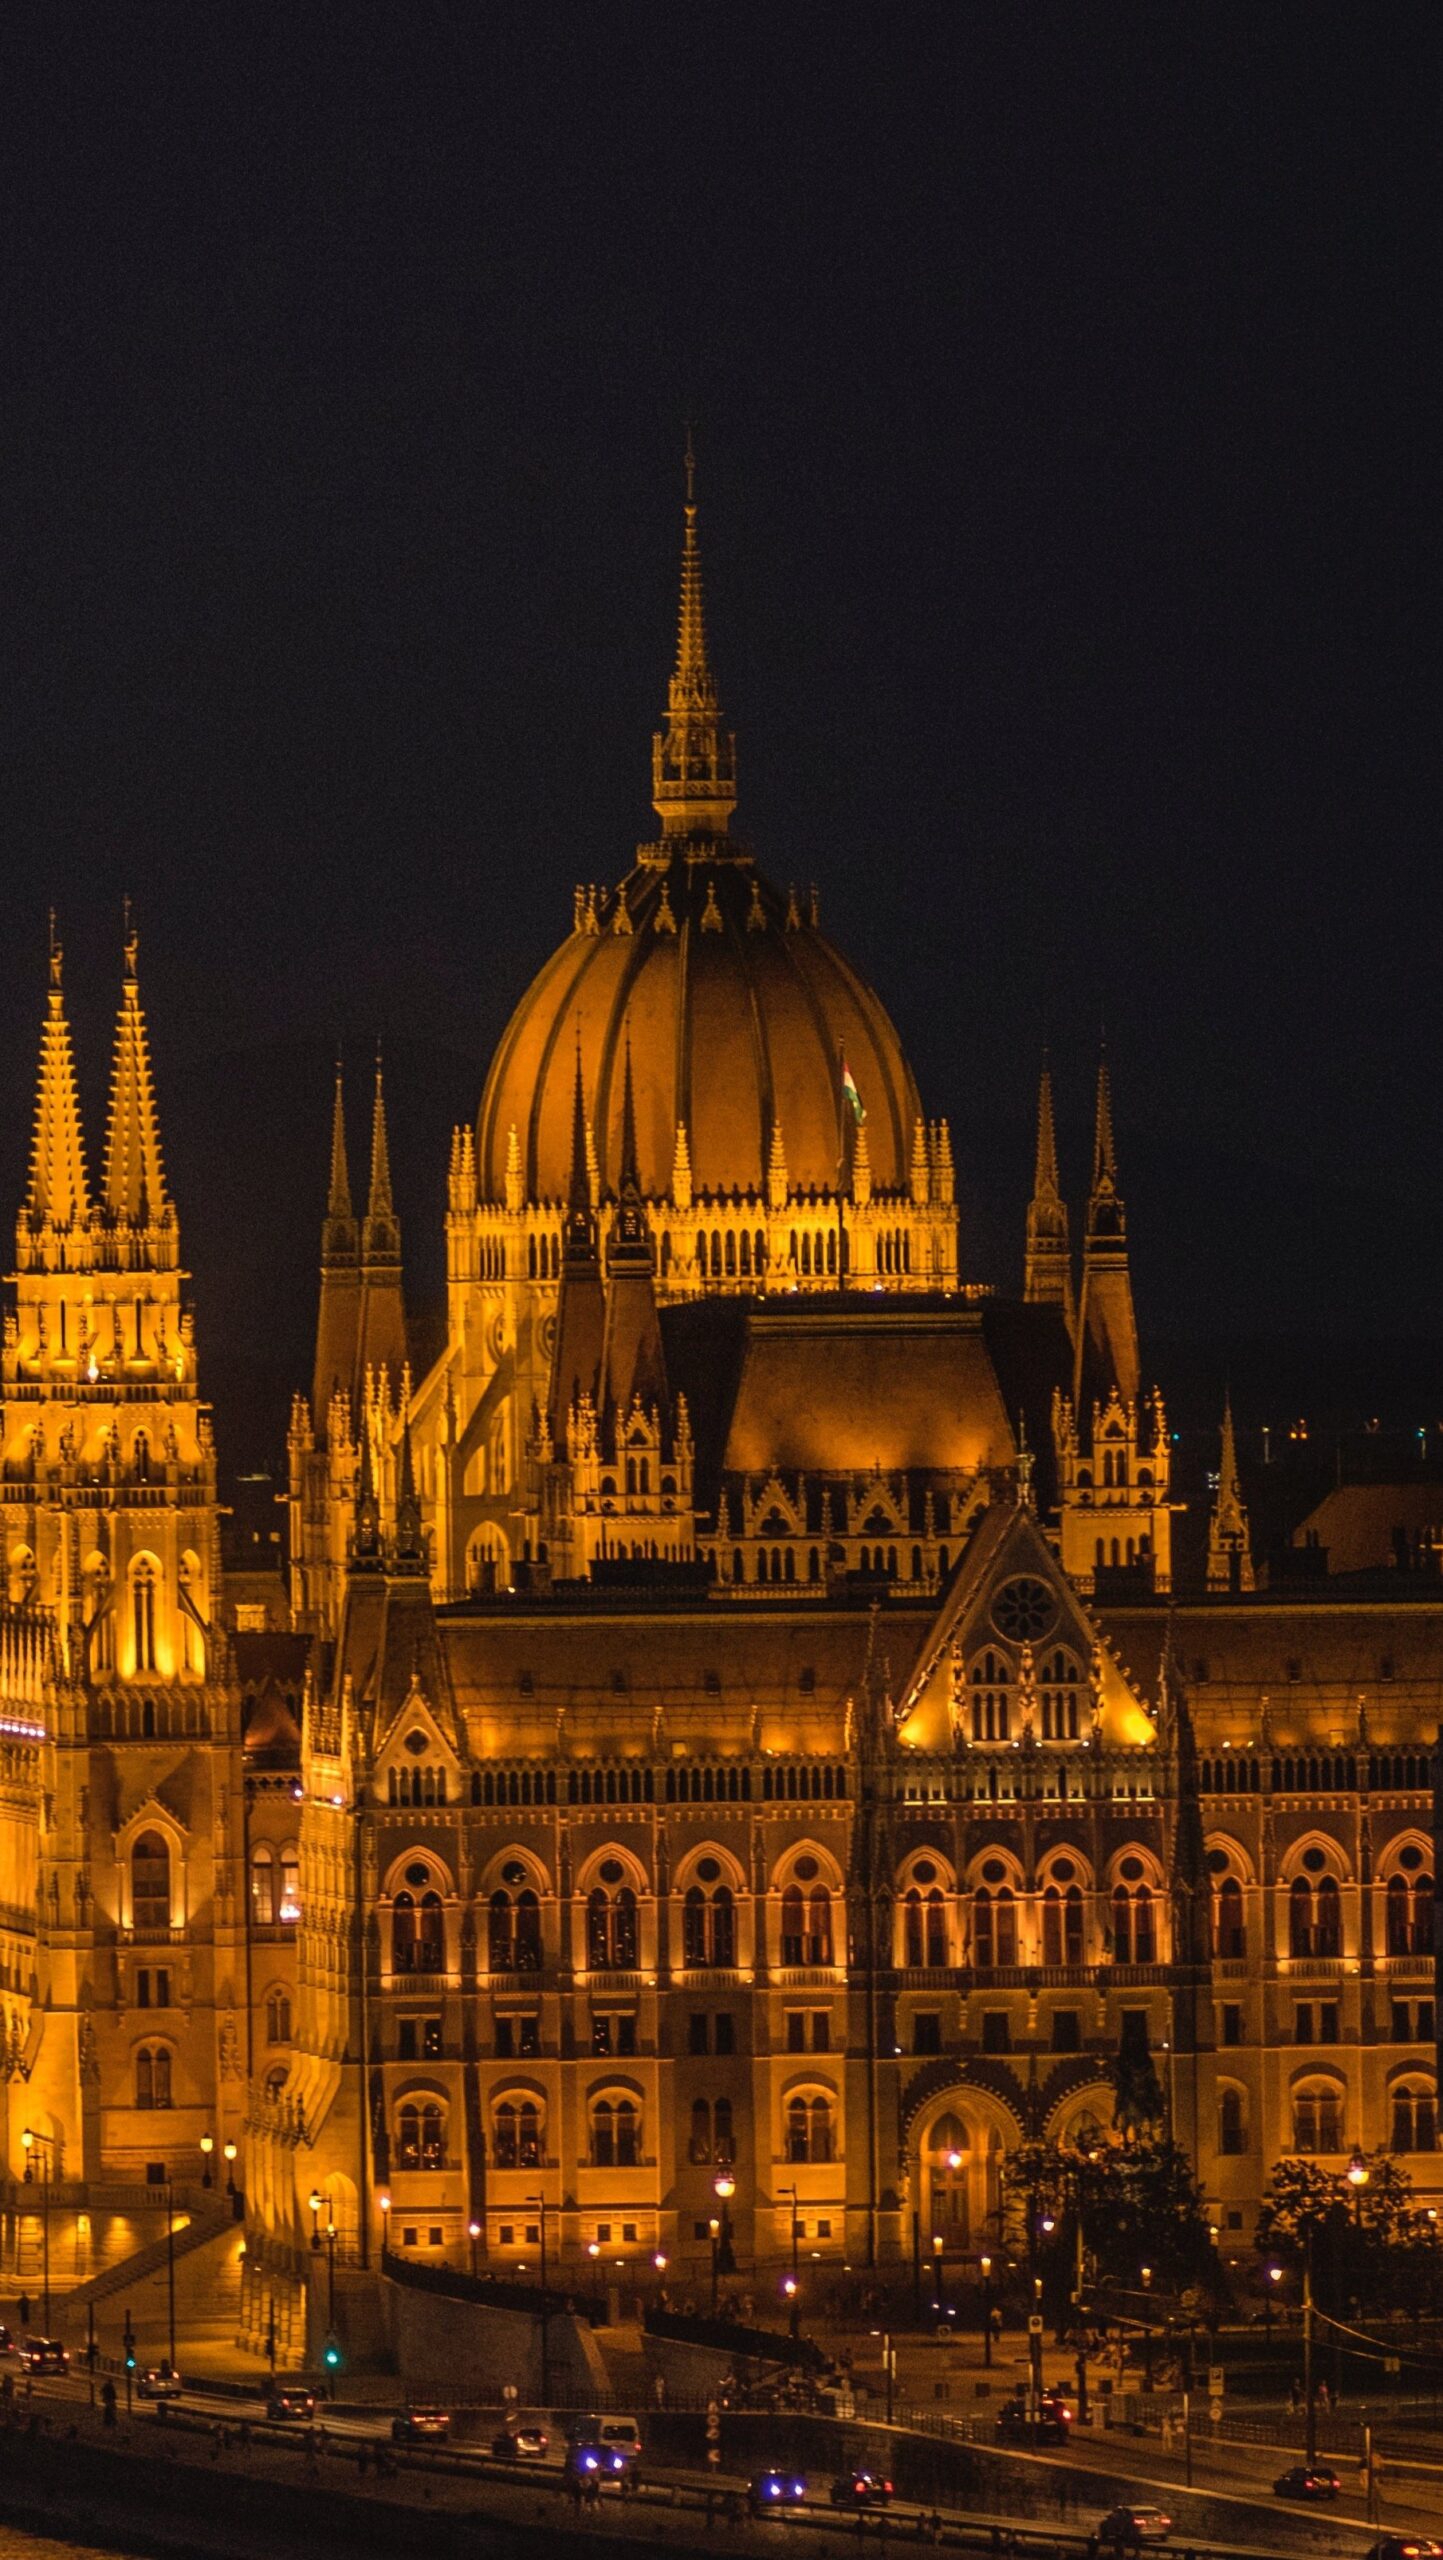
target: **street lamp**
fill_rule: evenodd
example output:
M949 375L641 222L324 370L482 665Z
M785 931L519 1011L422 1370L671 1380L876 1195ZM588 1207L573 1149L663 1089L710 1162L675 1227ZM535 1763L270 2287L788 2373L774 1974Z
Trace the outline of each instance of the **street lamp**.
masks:
M474 2219L468 2222L468 2235L470 2255L470 2270L473 2281L478 2278L478 2246L481 2233L481 2225Z
M800 2238L799 2193L798 2187L794 2184L790 2187L777 2190L781 2195L790 2197L791 2212L790 2231L791 2270L783 2285L783 2291L789 2303L789 2331L794 2340L799 2334L799 2242Z
M944 2235L935 2231L932 2238L934 2269L935 2300L934 2305L939 2323L946 2318L944 2278Z
M993 2351L991 2281L993 2260L989 2254L983 2253L980 2258L984 2366L991 2367Z
M1265 2335L1270 2345L1272 2329L1274 2296L1275 2289L1282 2279L1283 2268L1274 2262L1267 2267L1268 2290L1265 2295Z
M1152 2357L1152 2334L1149 2314L1145 2308L1150 2295L1153 2271L1150 2265L1143 2265L1140 2270L1145 2302L1144 2323L1144 2389L1150 2391L1153 2383Z
M714 2295L716 2276L732 2276L736 2271L730 2212L730 2202L736 2191L736 2179L728 2165L723 2164L713 2182L713 2191L720 2205L720 2227L717 2237L714 2267Z
M547 2206L544 2194L526 2197L526 2203L537 2208L539 2218L540 2344L541 2378L541 2395L543 2406L549 2403L550 2393L549 2343L547 2285L547 2237L546 2218Z
M208 2191L213 2185L213 2178L211 2162L215 2146L213 2134L205 2133L199 2138L199 2147L203 2161L202 2187Z
M50 2334L51 2314L49 2221L50 2163L45 2139L27 2127L22 2131L21 2142L25 2154L24 2183L34 2183L33 2157L38 2141L40 2148L43 2281L43 2325L46 2336Z
M233 2218L239 2219L243 2211L244 2199L236 2185L235 2174L235 2164L237 2157L237 2144L231 2139L223 2145L223 2156L227 2166L226 2194L231 2203Z

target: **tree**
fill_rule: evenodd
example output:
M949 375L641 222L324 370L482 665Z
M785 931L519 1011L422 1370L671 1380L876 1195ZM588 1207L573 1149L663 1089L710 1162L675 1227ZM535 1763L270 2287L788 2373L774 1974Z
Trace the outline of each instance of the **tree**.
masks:
M1139 2290L1145 2265L1161 2295L1194 2285L1210 2296L1217 2288L1217 2264L1202 2197L1185 2152L1159 2134L1102 2137L1086 2148L1026 2142L1008 2156L1003 2237L1020 2262L1043 2280L1044 2300L1060 2325L1065 2324L1077 2281L1079 2232L1084 2265L1084 2292L1095 2291L1094 2279L1127 2290Z
M1291 2268L1300 2278L1311 2261L1312 2293L1318 2308L1334 2315L1384 2300L1406 2307L1435 2297L1443 2260L1437 2226L1414 2203L1411 2177L1394 2157L1377 2151L1362 2160L1367 2176L1358 2182L1301 2157L1278 2161L1269 2175L1254 2237L1262 2259Z

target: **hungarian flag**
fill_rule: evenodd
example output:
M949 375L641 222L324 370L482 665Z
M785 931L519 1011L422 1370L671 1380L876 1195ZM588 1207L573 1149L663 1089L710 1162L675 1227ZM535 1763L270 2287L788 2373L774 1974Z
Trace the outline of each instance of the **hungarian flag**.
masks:
M864 1124L866 1114L859 1092L843 1052L841 1059L842 1088L844 1100L850 1108L856 1124L859 1128Z

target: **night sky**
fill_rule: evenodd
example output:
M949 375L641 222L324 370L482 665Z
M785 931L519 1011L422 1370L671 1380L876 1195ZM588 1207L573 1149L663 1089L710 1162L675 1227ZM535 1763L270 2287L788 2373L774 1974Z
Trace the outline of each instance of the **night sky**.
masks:
M823 922L873 977L958 1148L966 1271L1015 1286L1039 1051L1051 1044L1071 1185L1083 1187L1096 1035L1106 1018L1144 1337L1211 1382L1231 1367L1257 1420L1294 1386L1257 1346L1287 1336L1301 1395L1342 1344L1356 1395L1404 1405L1441 1372L1437 824L1438 11L1408 5L801 8L171 7L12 9L0 34L4 953L2 1214L23 1187L50 902L58 907L96 1157L126 891L135 898L167 1147L225 1454L280 1445L288 1385L306 1378L332 1049L386 1043L409 1264L418 1298L436 1295L446 1147L516 996L570 922L572 882L620 875L649 826L649 753L672 651L684 422L695 418L712 657L739 746L742 827L774 878L820 882Z

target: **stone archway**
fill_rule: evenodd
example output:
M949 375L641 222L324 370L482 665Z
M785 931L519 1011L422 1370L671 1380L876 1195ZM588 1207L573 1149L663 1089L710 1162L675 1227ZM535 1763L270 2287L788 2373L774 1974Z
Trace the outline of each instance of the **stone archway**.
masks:
M1006 2156L1022 2137L1022 2125L992 2092L954 2079L918 2106L913 2116L908 2147L920 2246L924 2254L950 2259L975 2258L999 2248Z

